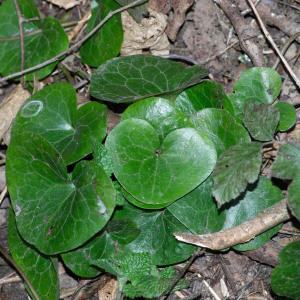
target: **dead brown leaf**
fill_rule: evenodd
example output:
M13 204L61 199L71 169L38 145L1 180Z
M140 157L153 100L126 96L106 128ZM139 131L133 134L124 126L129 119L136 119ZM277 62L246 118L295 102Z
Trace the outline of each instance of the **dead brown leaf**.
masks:
M10 139L10 128L13 121L16 115L20 108L28 97L30 96L30 94L27 90L23 89L22 85L20 83L3 101L0 106L0 142L3 138L4 143L8 146Z
M130 16L128 12L122 12L122 21L124 33L124 39L121 51L121 55L125 56L130 55L137 54L141 54L145 50L149 50L152 54L157 55L169 55L170 44L166 35L165 30L167 26L167 16L161 13L155 11L149 8L149 15L147 18L143 18L139 24Z
M170 39L170 40L175 41L178 32L185 20L185 16L187 11L192 5L194 2L194 0L171 0L171 4L174 13L172 18L169 20L168 25L166 32L166 33Z
M47 2L51 3L64 9L67 10L71 8L80 4L81 4L82 1L80 0L47 0Z
M98 299L101 300L115 300L117 297L119 288L118 287L118 282L116 279L112 278L110 280L106 282L104 286L98 291Z

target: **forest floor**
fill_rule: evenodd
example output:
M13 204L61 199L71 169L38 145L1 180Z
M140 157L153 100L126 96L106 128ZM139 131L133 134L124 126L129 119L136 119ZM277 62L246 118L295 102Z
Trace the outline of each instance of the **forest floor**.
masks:
M222 83L229 93L232 89L233 83L238 79L241 72L254 64L271 67L275 64L277 57L258 25L255 17L247 4L247 0L220 1L206 0L195 0L189 9L180 13L185 14L183 24L176 35L174 41L170 43L170 53L182 56L182 60L190 60L205 66L210 72L210 78ZM241 253L233 251L225 251L221 253L208 252L196 259L184 276L191 282L189 288L170 295L167 299L199 299L214 300L223 299L240 300L285 299L272 294L270 287L270 273L278 261L278 254L285 245L294 240L300 239L300 228L299 224L286 223L277 235L263 247L257 250ZM277 46L281 49L300 31L300 0L261 0L256 6ZM61 293L61 299L112 299L109 295L114 287L113 280L105 275L100 281L95 282L78 280L61 267L60 271ZM19 300L28 299L20 277L4 260L0 258L0 300ZM283 78L283 86L280 99L296 104L300 102L300 95L298 90L283 66L279 64L277 70ZM300 79L300 36L289 47L285 56L296 74ZM3 198L0 209L0 243L7 247L6 232L6 215L9 204L9 195ZM62 18L66 11L46 1L38 1L41 11L46 15L52 15L58 18ZM87 1L80 1L83 3L67 11L75 21L79 21L86 13L89 6ZM5 189L5 159L6 145L1 145L0 150L0 193ZM10 84L0 88L0 103L16 85ZM177 4L177 10L184 6L184 2L192 1L172 1L174 12ZM87 94L87 90L84 85L79 91L83 100ZM300 120L299 122L290 134L300 130ZM167 1L158 1L161 10ZM177 265L178 272L183 268L184 264ZM176 14L168 12L170 18L175 18Z

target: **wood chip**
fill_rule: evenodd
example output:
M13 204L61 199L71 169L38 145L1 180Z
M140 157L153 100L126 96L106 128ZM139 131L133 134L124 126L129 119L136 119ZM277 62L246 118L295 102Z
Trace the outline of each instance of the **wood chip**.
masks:
M30 97L30 93L27 90L23 89L22 85L20 83L3 101L0 105L0 142L3 138L4 143L8 146L10 139L10 131L11 125L16 115L20 108L28 97Z
M51 3L64 9L67 10L71 8L80 4L81 4L81 0L47 0L47 2Z

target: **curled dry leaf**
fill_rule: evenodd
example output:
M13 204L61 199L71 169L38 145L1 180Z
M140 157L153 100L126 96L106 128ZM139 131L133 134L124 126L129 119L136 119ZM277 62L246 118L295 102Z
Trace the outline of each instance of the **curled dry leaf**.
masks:
M185 20L185 16L187 11L192 5L194 2L194 0L171 0L171 5L174 13L172 18L169 20L168 25L166 32L167 36L171 39L169 40L175 41L178 32Z
M1 104L0 107L0 140L4 139L3 140L6 145L8 145L10 140L10 128L13 121L16 115L20 108L28 97L30 96L30 94L27 90L23 89L22 85L20 83L4 100Z
M141 19L141 23L137 23L127 12L122 12L122 21L124 33L124 39L121 51L121 55L125 56L137 54L142 54L143 50L149 50L152 54L161 56L169 54L170 44L166 35L165 30L167 26L167 16L162 13L157 12L149 8L149 17Z
M148 7L158 12L165 13L163 14L168 14L171 8L171 0L149 0L149 2Z
M67 10L75 6L79 5L82 1L80 0L47 0L48 2L60 7L66 10Z

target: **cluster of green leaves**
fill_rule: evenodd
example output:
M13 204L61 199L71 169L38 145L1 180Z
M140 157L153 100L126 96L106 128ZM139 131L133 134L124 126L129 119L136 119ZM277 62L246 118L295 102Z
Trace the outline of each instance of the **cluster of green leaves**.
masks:
M120 15L112 18L79 49L82 62L98 68L92 74L90 93L95 100L77 108L76 91L68 83L57 83L47 86L30 97L19 111L13 126L10 145L7 154L7 179L12 209L9 214L8 238L11 255L32 285L40 299L57 299L59 292L57 269L58 258L74 274L83 278L93 278L105 271L117 276L122 291L129 297L157 297L170 288L176 275L172 265L186 260L196 251L196 247L176 241L174 232L187 231L198 234L215 232L241 224L282 199L282 191L261 174L263 142L273 141L278 131L288 131L296 122L295 108L287 103L278 100L281 87L281 78L274 70L267 68L252 68L243 73L236 83L232 94L227 95L221 85L211 80L203 80L209 74L200 66L187 67L182 64L159 57L139 55L115 58L120 51L123 35ZM53 18L41 18L33 0L18 0L21 12L27 20L24 24L24 40L25 68L36 65L68 48L68 39L59 21ZM20 32L14 0L5 0L0 7L0 74L6 75L21 70ZM273 176L285 180L293 180L288 189L288 204L294 216L300 220L299 184L300 180L300 146L293 144L287 144L281 147L273 167ZM277 294L299 299L299 293L292 288L299 278L299 243L293 243L282 252L279 265L272 274L272 287ZM110 12L129 0L97 0L87 27L88 33ZM107 110L105 102L126 104L120 123L107 135ZM233 247L239 251L251 250L262 246L281 228L279 224L248 242ZM55 67L55 63L25 76L26 80L48 76ZM144 10L143 6L131 12L138 21ZM185 282L180 282L175 288L185 287Z

